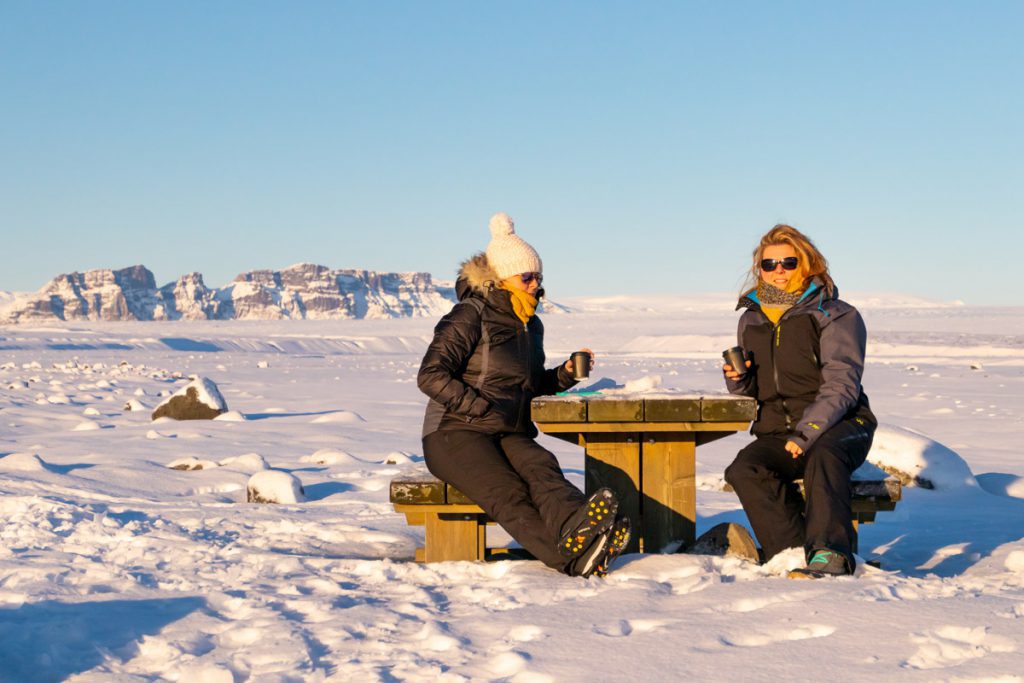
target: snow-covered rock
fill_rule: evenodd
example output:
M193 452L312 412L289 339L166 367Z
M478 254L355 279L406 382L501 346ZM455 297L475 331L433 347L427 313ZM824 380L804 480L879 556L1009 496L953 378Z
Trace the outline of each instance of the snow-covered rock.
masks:
M978 485L969 466L959 455L942 444L916 431L901 427L880 424L875 433L872 447L867 460L887 472L899 478L903 486L916 486L928 489L952 489L966 486L971 487Z
M293 474L279 470L263 470L251 476L247 484L247 502L254 503L266 503L289 504L306 502L305 492L300 480Z
M365 421L363 417L356 413L350 411L342 410L321 415L310 421L315 424L332 423L351 424Z
M327 448L318 450L310 455L304 456L299 460L302 462L325 465L344 464L360 461L348 452Z
M269 469L269 465L261 455L253 452L226 458L219 461L220 466L244 472L253 473Z
M41 459L39 455L32 453L12 453L0 458L0 471L35 472L46 470L45 462Z
M141 402L136 399L131 399L126 401L122 409L127 412L143 412L147 410L147 407Z
M213 420L227 422L244 422L246 419L244 415L238 411L233 410L229 410L215 417Z
M218 463L211 460L200 459L193 456L177 459L167 464L168 469L189 471L200 470L213 469L218 467Z
M198 377L161 403L152 413L153 420L163 417L169 417L178 420L213 419L227 411L227 405L216 384L208 378Z
M400 451L392 451L382 460L382 464L399 465L408 464L414 462L413 458L407 453Z

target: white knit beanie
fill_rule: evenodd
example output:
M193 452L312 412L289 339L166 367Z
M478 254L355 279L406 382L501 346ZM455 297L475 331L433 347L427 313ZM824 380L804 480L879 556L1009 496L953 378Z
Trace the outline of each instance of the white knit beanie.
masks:
M537 251L515 233L513 221L506 213L495 213L490 220L489 227L492 238L486 250L488 262L500 280L522 273L533 272L542 272L542 263Z

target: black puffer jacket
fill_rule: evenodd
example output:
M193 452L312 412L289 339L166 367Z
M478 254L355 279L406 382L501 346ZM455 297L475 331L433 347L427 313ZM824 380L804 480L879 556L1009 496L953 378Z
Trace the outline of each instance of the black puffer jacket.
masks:
M423 437L440 429L469 429L490 434L509 433L527 433L534 437L537 433L530 417L530 402L535 396L555 393L570 388L575 382L563 366L544 370L543 326L538 316L533 316L525 326L514 312L509 292L496 286L497 279L484 254L478 254L463 264L455 287L459 302L437 325L418 374L418 386L430 399L424 420Z
M838 298L838 291L828 294L820 281L814 279L798 303L785 312L775 326L763 312L755 290L741 297L737 307L746 309L740 318L738 329L739 344L752 356L752 369L738 382L726 381L730 392L755 397L758 401L758 416L752 427L753 434L785 436L807 450L825 431L841 421L851 419L872 432L877 423L861 385L866 347L866 330L862 317L854 307Z

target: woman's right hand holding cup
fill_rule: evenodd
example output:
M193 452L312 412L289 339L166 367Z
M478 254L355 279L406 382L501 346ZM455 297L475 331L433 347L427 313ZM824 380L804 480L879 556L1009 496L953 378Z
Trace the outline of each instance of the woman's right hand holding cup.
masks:
M724 373L726 378L733 381L737 381L743 376L735 370L732 366L725 362L722 367ZM748 369L751 367L751 360L746 360L745 364Z
M726 378L732 381L737 381L746 374L746 370L751 367L751 360L746 359L746 354L742 347L737 346L726 350L722 354L724 362L722 367ZM741 364L745 364L744 368Z

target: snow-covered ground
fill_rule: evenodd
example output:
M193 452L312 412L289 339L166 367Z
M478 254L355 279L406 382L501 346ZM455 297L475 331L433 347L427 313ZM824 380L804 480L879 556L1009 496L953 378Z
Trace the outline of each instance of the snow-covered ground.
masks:
M882 561L851 579L791 582L781 577L800 558L786 555L764 568L734 559L681 555L626 555L604 579L567 578L529 561L419 565L410 561L423 533L392 512L386 496L390 477L421 466L419 432L424 400L415 387L415 372L435 321L427 319L274 322L126 323L0 328L0 680L348 681L835 680L1022 680L1024 653L1024 308L990 309L880 297L850 298L863 305L871 339L865 385L882 424L871 459L918 468L936 488L907 488L899 507L861 530L861 555ZM595 377L675 389L722 391L718 352L733 343L736 318L729 295L563 301L574 313L547 316L549 357L559 359L584 344L598 352ZM699 449L699 532L721 521L745 521L734 495L719 490L722 470L749 437L743 433ZM231 411L212 422L150 421L149 412L192 374L216 381ZM246 504L248 478L268 465L299 477L307 501L288 505ZM582 487L582 453L569 444L542 436L574 481ZM175 462L202 463L203 469L170 469ZM496 530L491 543L508 541Z

